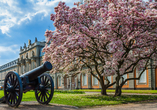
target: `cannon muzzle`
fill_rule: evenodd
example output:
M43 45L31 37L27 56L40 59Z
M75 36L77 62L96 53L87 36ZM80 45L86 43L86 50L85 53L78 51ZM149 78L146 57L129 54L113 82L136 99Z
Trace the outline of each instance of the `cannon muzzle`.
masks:
M44 73L44 72L49 71L52 69L52 66L50 62L46 61L44 64L30 71L25 73L26 74L24 74L19 77L23 78L27 76L28 76L29 80L30 81L31 81L35 79L37 79L37 77Z

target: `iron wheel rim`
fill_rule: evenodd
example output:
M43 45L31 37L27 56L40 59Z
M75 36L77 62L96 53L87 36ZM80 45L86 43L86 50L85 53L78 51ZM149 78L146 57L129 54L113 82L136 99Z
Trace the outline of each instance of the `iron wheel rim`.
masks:
M51 100L53 96L54 90L54 84L52 79L50 75L46 74L44 74L40 76L41 82L42 83L38 85L38 89L35 90L35 95L38 102L42 104L48 104ZM44 89L43 90L41 89L43 86Z
M9 106L14 107L18 107L21 102L22 98L23 92L22 82L20 76L19 77L18 73L14 72L10 72L6 75L4 83L4 94L6 102Z

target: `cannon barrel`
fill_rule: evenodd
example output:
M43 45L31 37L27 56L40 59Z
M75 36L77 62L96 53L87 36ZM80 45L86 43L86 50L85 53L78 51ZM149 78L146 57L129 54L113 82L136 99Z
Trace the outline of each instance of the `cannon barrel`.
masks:
M52 66L50 62L46 61L44 64L30 71L25 73L26 74L24 74L19 77L23 78L27 76L28 76L30 82L31 81L35 79L38 79L36 78L45 72L48 71L52 69Z

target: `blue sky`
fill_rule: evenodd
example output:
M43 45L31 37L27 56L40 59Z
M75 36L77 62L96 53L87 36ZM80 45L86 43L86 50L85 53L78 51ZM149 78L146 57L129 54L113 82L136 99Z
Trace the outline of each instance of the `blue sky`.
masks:
M33 43L35 39L36 36L39 41L41 41L45 39L44 35L47 28L48 29L54 30L53 23L50 19L50 14L55 12L54 11L54 7L56 7L59 1L62 1L60 0L0 0L0 66L11 61L16 59L19 57L19 53L20 47L24 45L24 43L28 44L28 39L30 39ZM72 7L74 6L73 4L74 2L78 2L80 0L61 0L64 1L68 6Z

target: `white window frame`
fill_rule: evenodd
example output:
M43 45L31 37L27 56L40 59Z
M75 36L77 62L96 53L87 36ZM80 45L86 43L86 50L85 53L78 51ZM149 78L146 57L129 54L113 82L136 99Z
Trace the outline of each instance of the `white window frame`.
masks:
M140 78L137 82L140 84L146 84L147 82L147 70L145 70L142 74ZM142 69L136 69L136 77L139 77L140 73L144 70Z

